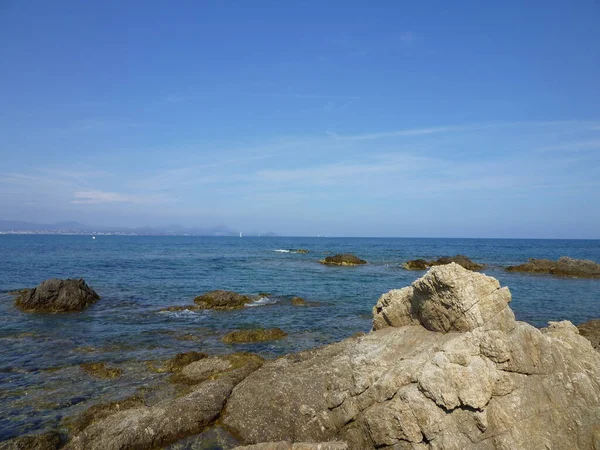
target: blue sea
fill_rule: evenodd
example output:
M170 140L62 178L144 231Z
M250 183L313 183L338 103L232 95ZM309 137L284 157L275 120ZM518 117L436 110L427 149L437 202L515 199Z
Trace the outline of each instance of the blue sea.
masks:
M488 266L483 272L496 278L512 291L512 307L518 319L540 327L552 320L570 320L576 324L600 316L600 281L505 273L502 267L522 263L531 257L556 259L561 256L600 261L600 240L431 239L395 238L179 237L99 236L94 240L88 236L0 235L0 441L24 433L58 427L64 418L80 412L96 402L123 397L159 380L162 375L145 371L143 361L169 358L180 352L196 350L214 354L248 350L270 358L335 342L371 328L371 310L381 293L406 286L424 273L407 271L400 266L408 259L431 259L460 253ZM84 278L103 298L84 312L56 315L23 313L15 308L9 291L31 287L48 278ZM264 292L272 294L239 311L159 312L164 306L191 305L195 296L212 289L227 289L250 295ZM290 335L280 341L243 345L226 345L220 339L229 331L249 327L280 327ZM125 375L115 380L95 379L82 372L78 364L101 361L122 366ZM334 253L352 253L370 262L358 267L330 267L319 264L319 259ZM316 303L308 307L295 307L289 301L295 295ZM287 251L298 248L308 249L307 255Z

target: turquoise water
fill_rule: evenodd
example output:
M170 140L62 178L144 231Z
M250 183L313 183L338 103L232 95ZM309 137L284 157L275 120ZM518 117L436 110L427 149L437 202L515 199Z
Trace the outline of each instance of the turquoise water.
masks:
M555 259L564 256L600 261L600 240L421 239L213 237L160 237L88 236L20 236L0 235L0 439L57 425L61 418L80 411L104 396L119 396L153 380L154 375L143 373L134 363L146 360L168 358L181 351L198 350L216 354L248 349L270 357L327 344L370 329L372 307L382 293L408 285L424 273L404 271L400 264L409 259L430 259L460 253L488 266L484 272L510 288L513 296L512 306L518 319L543 327L550 320L570 320L576 323L600 317L600 280L569 279L506 273L501 267L526 261L530 257ZM15 309L8 291L33 286L48 278L83 277L103 298L85 312L58 315L27 314ZM165 306L192 304L195 296L211 289L226 289L248 294L271 292L271 298L239 311L159 312ZM290 334L282 341L232 346L219 342L224 333L243 327L280 327ZM122 364L126 375L116 380L96 380L82 374L76 365L93 360ZM317 263L327 252L355 254L371 263L361 267L328 267ZM295 295L320 304L309 307L293 307L288 300ZM286 253L277 250L308 248L309 254Z

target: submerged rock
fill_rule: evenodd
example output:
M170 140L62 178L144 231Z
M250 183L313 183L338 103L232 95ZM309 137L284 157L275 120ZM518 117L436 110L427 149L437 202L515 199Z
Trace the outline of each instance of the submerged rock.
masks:
M552 261L547 259L531 259L526 263L520 265L507 267L505 270L509 272L520 272L544 274L549 274L557 276L566 277L600 278L600 264L590 260L579 260L563 256L556 261Z
M252 329L232 331L223 337L222 341L229 344L236 343L244 343L261 342L281 339L287 336L287 333L278 328L271 329Z
M122 375L122 369L115 367L107 367L106 363L102 362L96 363L89 363L81 364L80 366L84 371L90 375L95 377L108 379L117 378Z
M296 253L303 254L308 254L309 252L309 250L303 249L300 249L296 250Z
M431 267L449 264L453 262L461 266L466 269L474 271L478 271L483 269L485 266L474 262L464 255L459 254L452 257L447 256L436 259L438 260L428 261L423 259L411 260L403 264L403 268L407 270L425 270Z
M548 328L541 330L516 320L508 305L511 293L493 278L469 271L453 263L433 268L411 286L384 294L374 309L374 331L364 336L267 362L237 386L228 401L221 422L246 444L266 442L315 442L346 441L351 449L442 449L593 448L600 438L600 355L570 322L550 323Z
M83 279L50 279L44 281L35 288L23 291L15 300L15 305L21 309L28 312L64 312L79 311L94 303L100 299L99 295L91 288L87 285Z
M580 334L586 338L591 342L593 347L598 351L600 351L600 319L595 319L584 323L577 326Z
M190 311L196 311L203 310L206 308L196 305L183 305L181 306L173 306L162 308L158 311L161 312L171 312Z
M307 306L307 303L303 298L299 297L293 297L291 300L291 304L294 306Z
M361 259L351 254L338 254L333 256L328 256L322 260L320 260L320 263L328 265L351 266L361 265L363 264L367 264L367 261Z
M71 450L113 450L161 448L168 444L176 442L187 436L197 434L216 420L233 388L242 380L261 365L263 360L255 355L237 354L218 358L227 359L230 364L225 368L203 374L204 380L193 387L191 391L179 397L166 399L152 406L138 406L118 411L91 423L82 430L74 435L64 448ZM184 367L177 375L182 375L195 372L191 366L202 364L211 358L204 358Z
M252 301L250 297L229 291L221 290L216 290L205 293L199 296L194 299L194 303L199 307L205 309L228 310L241 308Z
M5 441L0 443L0 450L55 450L59 448L61 442L60 435L54 431L41 434L24 436Z

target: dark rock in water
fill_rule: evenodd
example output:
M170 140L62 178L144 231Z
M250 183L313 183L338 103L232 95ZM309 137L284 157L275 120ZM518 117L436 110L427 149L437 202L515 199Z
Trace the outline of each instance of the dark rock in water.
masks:
M348 445L344 442L337 441L327 442L304 442L300 443L296 442L281 441L279 442L268 442L244 446L235 447L233 450L348 450Z
M458 254L452 257L445 256L433 261L427 261L423 259L411 260L403 264L403 268L407 270L426 270L431 267L449 264L453 262L461 266L466 269L474 271L478 271L484 268L484 265L479 264L472 261L466 256Z
M420 259L416 259L418 260L411 260L404 263L403 266L406 270L426 270L429 268L429 264L426 260Z
M64 312L79 311L94 303L100 299L99 295L91 288L87 285L83 279L50 279L43 282L35 288L25 291L16 298L15 305L24 311L33 312Z
M188 352L182 353L177 354L174 358L166 361L164 365L164 369L168 372L178 372L184 367L194 362L208 357L207 353L192 351Z
M324 259L319 261L323 264L329 265L350 266L354 266L358 265L367 264L367 261L361 259L351 254L338 254L333 256L329 256Z
M221 290L215 290L201 295L195 298L194 301L199 307L205 309L228 310L241 308L252 301L250 297L229 291Z
M526 263L520 265L507 267L505 270L509 272L520 272L544 274L549 274L562 277L600 278L600 264L590 260L579 260L563 256L556 261L552 261L547 259L531 259Z
M577 326L580 334L586 338L591 342L593 347L598 351L600 351L600 319L594 319Z
M543 330L516 320L509 306L510 291L495 279L451 264L434 267L410 286L384 294L374 308L375 330L364 336L269 361L239 384L232 392L220 422L246 444L273 442L315 442L346 441L350 449L370 450L377 449L552 449L594 448L600 436L600 355L570 322L552 322Z
M459 254L452 257L442 257L437 260L433 262L430 262L430 266L444 265L449 264L453 262L461 266L466 269L474 271L478 271L484 268L484 265L479 264L472 261L467 257Z
M307 303L303 298L299 297L293 297L291 300L291 304L294 306L307 306Z
M303 254L308 254L309 252L309 250L303 249L300 249L296 250L296 253Z
M0 450L55 450L59 448L61 442L60 435L55 432L48 432L43 434L24 436L12 439L8 441L0 442Z
M108 379L117 378L122 375L122 369L115 367L107 367L106 363L102 362L97 363L85 363L80 366L84 371L90 375L95 377Z
M225 343L231 344L240 343L244 343L261 342L281 339L287 336L287 333L277 327L272 329L253 329L233 331L224 336L222 340Z
M270 293L261 292L256 295L260 298L269 297L271 297L272 294Z
M233 388L262 364L263 360L259 356L234 354L216 358L228 359L229 365L225 369L211 373L210 378L193 387L192 391L179 397L166 399L152 406L141 406L119 411L92 423L74 435L64 448L70 450L112 450L161 448L185 438L199 433L218 418ZM184 368L178 375L182 375L189 372L194 373L194 365L204 365L213 356L192 363Z

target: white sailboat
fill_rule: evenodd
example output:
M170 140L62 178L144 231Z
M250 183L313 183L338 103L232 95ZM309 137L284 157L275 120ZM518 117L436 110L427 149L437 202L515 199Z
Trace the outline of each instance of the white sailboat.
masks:
M242 238L242 233L241 231L239 237Z

